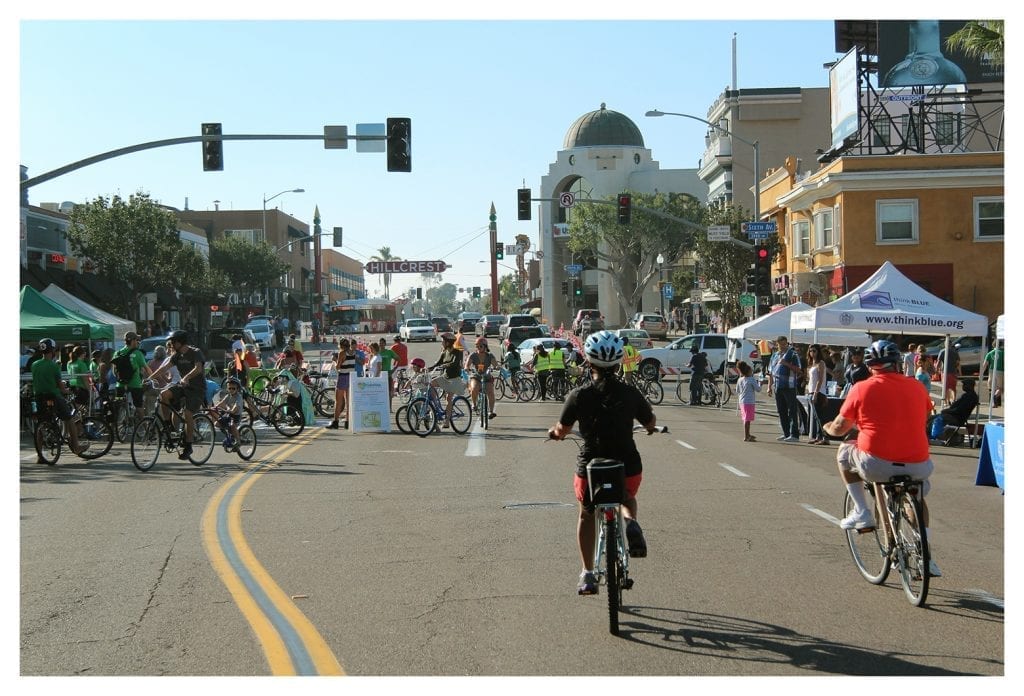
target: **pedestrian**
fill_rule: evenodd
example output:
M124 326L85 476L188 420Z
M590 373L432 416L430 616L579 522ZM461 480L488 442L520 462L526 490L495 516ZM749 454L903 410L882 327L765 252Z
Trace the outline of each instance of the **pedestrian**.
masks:
M936 371L941 375L940 380L944 387L943 392L944 403L947 407L952 404L956 397L956 389L960 371L960 358L957 344L951 344L949 354L948 360L947 360L945 347L939 352L936 364Z
M378 342L381 365L381 373L388 377L388 387L389 409L390 411L394 390L394 374L397 369L398 354L387 347L385 338L381 337Z
M850 352L850 362L844 374L844 380L846 385L844 392L848 391L851 386L870 377L870 372L863 361L864 353L863 348L855 347Z
M985 357L980 367L979 379L985 377L987 371L989 373L990 393L992 396L992 402L995 407L1000 407L1002 403L1002 396L1004 373L1004 349L1001 344L988 352Z
M932 377L934 373L934 365L930 356L925 354L917 356L919 357L915 370L915 377L924 387L929 395L931 390Z
M400 335L395 335L393 339L393 344L390 346L390 350L395 353L397 357L395 362L394 367L399 368L409 365L408 348Z
M809 444L816 445L825 445L827 442L822 431L822 421L821 416L827 403L827 397L825 389L825 383L826 365L821 355L821 348L817 345L813 345L808 348L807 355L807 377L805 391L808 398L807 407L809 419Z
M344 414L344 428L348 429L348 421L347 400L350 383L350 378L354 371L354 352L348 339L340 338L338 345L338 350L334 356L335 368L337 372L337 379L335 389L335 406L334 419L325 427L329 429L338 429L340 420Z
M917 344L913 343L909 343L907 347L907 352L902 355L903 372L907 376L913 377L915 373L915 365Z
M701 396L703 389L703 378L708 366L708 361L706 353L700 351L696 343L691 346L691 358L687 366L691 370L690 375L690 398L689 405L698 407L701 403Z
M531 363L533 366L541 401L547 400L547 380L551 365L550 357L542 344L537 344Z
M381 376L382 362L380 355L380 345L375 342L369 343L369 350L370 356L366 366L365 373L367 377L377 377Z
M799 356L789 344L788 337L780 335L776 341L776 350L771 359L769 367L769 395L774 394L783 435L775 438L780 441L791 442L799 442L800 426L800 409L797 397L797 387L803 371Z
M739 402L739 408L744 430L744 442L756 442L756 437L750 434L751 425L755 418L756 393L761 391L760 381L753 374L752 367L743 360L736 365L742 376L737 380L736 391Z

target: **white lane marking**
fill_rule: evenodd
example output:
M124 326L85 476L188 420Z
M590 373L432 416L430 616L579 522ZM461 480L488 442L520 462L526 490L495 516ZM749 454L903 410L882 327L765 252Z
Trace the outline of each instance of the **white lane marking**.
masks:
M979 599L994 605L1001 609L1005 609L1004 600L984 590L976 588L970 588L965 591L975 596Z
M677 443L682 446L688 449L692 450L696 450L697 449L693 446L685 442L680 440L676 440Z
M469 434L469 441L465 453L465 457L483 457L486 453L486 430L482 430L478 420L474 422L472 429Z
M809 504L803 503L800 505L805 509L838 526L839 524L840 520L832 515L814 507Z
M740 477L749 477L749 475L727 464L723 463L718 463L721 467Z

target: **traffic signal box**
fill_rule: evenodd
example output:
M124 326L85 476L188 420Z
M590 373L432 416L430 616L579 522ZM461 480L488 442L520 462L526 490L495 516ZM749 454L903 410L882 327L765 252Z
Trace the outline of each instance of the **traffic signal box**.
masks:
M518 220L531 220L531 189L527 188L518 189Z
M503 260L504 254L504 246L502 242L498 241L499 242L495 242L494 255L496 260Z
M223 171L223 143L219 138L215 140L205 140L202 142L203 162L203 171ZM201 132L203 136L222 136L222 123L203 123L201 126Z
M765 296L769 296L772 294L771 281L771 256L769 250L765 247L760 246L755 248L755 258L754 271L755 281L754 285L755 289L755 293L758 297Z
M386 142L387 172L411 172L411 119L404 117L386 118Z
M627 194L620 194L618 197L618 209L617 218L619 224L626 225L630 223L631 215L631 195Z

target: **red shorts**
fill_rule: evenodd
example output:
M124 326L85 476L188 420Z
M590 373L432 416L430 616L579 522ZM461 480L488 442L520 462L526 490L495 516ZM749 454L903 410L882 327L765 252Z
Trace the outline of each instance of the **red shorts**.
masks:
M625 485L628 498L635 498L639 489L642 478L642 473L632 476L625 477ZM587 478L576 475L574 476L574 490L576 498L580 503L583 503L587 490Z

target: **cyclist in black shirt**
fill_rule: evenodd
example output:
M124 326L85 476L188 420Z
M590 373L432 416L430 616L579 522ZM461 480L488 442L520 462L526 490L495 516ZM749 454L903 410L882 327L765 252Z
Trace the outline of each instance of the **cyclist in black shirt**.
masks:
M549 431L549 437L562 441L578 421L583 443L579 455L574 481L575 496L580 503L577 537L583 568L577 590L579 594L596 594L597 582L592 572L592 557L595 540L594 508L588 491L586 465L593 458L608 458L623 461L626 488L623 512L631 557L644 557L647 553L647 546L637 519L637 494L642 477L642 461L633 439L633 421L638 421L651 433L655 431L656 419L649 403L634 386L623 383L618 377L618 369L623 357L623 340L610 331L600 331L588 336L583 348L592 374L592 383L573 390L567 397L559 420Z
M203 406L206 394L205 357L199 349L188 344L188 333L182 330L177 330L170 335L169 343L175 352L163 364L150 374L151 380L172 366L177 367L180 377L179 383L163 388L160 395L160 400L163 405L161 410L164 418L169 421L170 416L167 406L183 402L182 413L185 424L185 441L178 459L187 460L192 453L193 429L193 413L200 410Z

